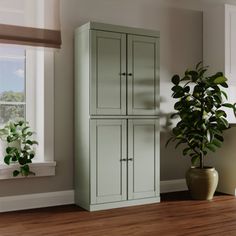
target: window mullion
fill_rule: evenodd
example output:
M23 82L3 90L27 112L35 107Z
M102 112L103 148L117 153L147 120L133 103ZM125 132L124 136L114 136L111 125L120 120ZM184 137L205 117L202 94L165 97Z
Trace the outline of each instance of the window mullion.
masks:
M10 102L0 101L0 105L26 105L26 102Z

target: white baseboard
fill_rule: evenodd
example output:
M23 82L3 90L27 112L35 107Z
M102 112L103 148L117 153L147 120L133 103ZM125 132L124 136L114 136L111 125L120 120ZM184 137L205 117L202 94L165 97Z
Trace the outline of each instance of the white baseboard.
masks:
M73 204L75 203L74 196L74 190L70 190L66 191L50 192L44 193L32 194L20 195L4 197L0 197L0 212L4 212L22 210L38 208L55 206ZM160 181L160 192L163 193L181 191L187 190L185 179L178 179L174 180Z
M186 180L184 179L174 179L176 180L172 180L162 181L160 183L160 192L162 193L175 192L180 191L184 191L188 189L186 184Z
M38 208L56 206L61 205L74 204L74 190L67 190L69 191L65 191L51 192L34 194L20 195L5 197L0 197L0 212L6 212L11 211L22 210Z

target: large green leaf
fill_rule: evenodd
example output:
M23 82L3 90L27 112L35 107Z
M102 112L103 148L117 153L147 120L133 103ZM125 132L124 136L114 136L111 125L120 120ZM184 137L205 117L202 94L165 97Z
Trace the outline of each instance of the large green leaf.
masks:
M212 123L217 121L216 117L214 116L213 116L209 118L209 121Z
M191 159L192 166L193 164L194 166L198 163L199 159L199 155L194 155Z
M175 103L174 108L176 110L181 110L183 106L183 104L180 100L179 102Z
M175 127L175 129L174 127L172 131L175 136L179 136L177 135L181 134L181 129L180 129L177 127Z
M219 85L223 86L221 87L228 88L228 84L227 83L223 83Z
M18 159L20 165L25 165L27 162L27 158L21 157Z
M236 107L232 104L228 103L225 103L221 105L228 108L230 108L234 109Z
M10 165L10 163L12 156L10 155L6 155L4 158L4 162L8 165Z
M191 148L186 148L183 150L183 154L184 156L188 154L189 151L191 151Z
M177 92L173 94L173 98L180 98L184 96L184 92L182 91L178 92Z
M223 136L221 135L215 134L214 137L220 141L223 142L224 140Z
M208 69L201 69L197 71L199 72L199 77L202 77L207 70Z
M184 91L185 93L189 93L190 89L190 86L186 86L185 88L184 86Z
M172 78L172 83L176 85L178 85L180 81L180 79L179 75L174 75Z
M222 117L222 116L227 117L226 113L224 112L226 111L221 110L217 110L215 113L217 118Z
M224 96L227 101L228 99L228 97L226 92L224 91L220 91Z
M227 78L223 76L221 76L216 78L215 78L213 82L216 84L222 84L226 82L227 80Z
M6 153L9 154L11 154L16 152L19 150L15 147L11 147L9 145L6 149Z
M213 97L216 103L217 103L221 105L222 101L222 97L217 94L216 94L214 95L213 96Z
M201 60L198 64L197 62L196 68L195 66L196 70L197 70L202 67L203 63Z
M21 173L17 170L14 170L13 173L14 178L15 177L19 175Z
M167 141L165 145L166 148L168 146L170 142L174 140L174 137L170 137Z
M213 139L211 143L215 145L216 147L220 148L222 143L223 142L218 141L220 140L214 139L214 141Z
M205 146L211 151L214 152L216 151L215 145L211 144L209 144Z
M196 71L192 71L194 70L190 71L189 70L188 75L190 75L192 77L192 81L195 82L197 81L198 77L198 72Z
M222 124L227 128L229 127L229 124L227 120L222 117L219 118L219 119Z
M186 75L180 80L183 81L188 81L187 84L191 82L190 80L192 79L188 76Z

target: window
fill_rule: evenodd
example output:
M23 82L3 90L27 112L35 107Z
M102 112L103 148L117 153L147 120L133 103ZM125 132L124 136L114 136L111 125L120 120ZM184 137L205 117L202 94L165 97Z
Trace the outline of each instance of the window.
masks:
M26 119L26 76L25 70L26 60L26 52L24 48L20 47L7 47L0 44L0 126L5 124L11 120L22 119Z
M53 91L54 85L54 52L47 50L21 46L3 45L0 44L0 126L2 126L6 123L11 120L23 119L29 122L32 130L36 132L36 139L39 143L36 152L36 156L33 161L32 170L39 176L55 175L54 148L54 131L53 126L54 115L53 110L54 100L53 102L54 95ZM0 179L12 178L11 170L12 166L6 166L3 162L3 158L0 158Z

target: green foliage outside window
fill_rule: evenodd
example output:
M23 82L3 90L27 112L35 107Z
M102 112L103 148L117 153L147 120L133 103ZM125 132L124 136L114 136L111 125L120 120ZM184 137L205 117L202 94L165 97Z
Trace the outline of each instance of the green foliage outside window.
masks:
M7 123L8 121L12 121L22 119L24 119L25 115L25 105L23 104L1 104L0 107L0 123L3 124ZM24 95L25 94L21 92L17 92L7 91L0 94L0 101L5 102L24 102L25 99Z

